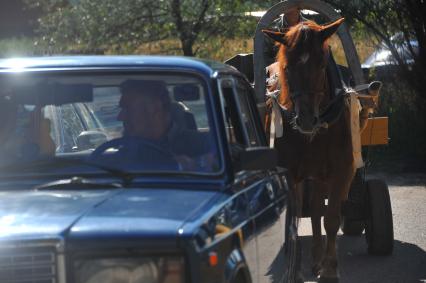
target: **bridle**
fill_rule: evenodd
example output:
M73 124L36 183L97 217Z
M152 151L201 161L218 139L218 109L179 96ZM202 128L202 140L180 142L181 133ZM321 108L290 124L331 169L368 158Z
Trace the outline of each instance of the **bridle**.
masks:
M317 130L322 129L320 128L326 129L336 122L340 116L341 111L341 107L336 105L340 103L345 95L337 95L329 101L328 101L326 105L321 108L318 119ZM293 109L286 109L287 113L286 114L287 117L296 117L295 104L295 100L303 96L312 96L314 93L323 97L322 99L327 95L328 91L328 84L326 78L323 88L310 90L292 90L289 83L288 78L288 69L284 67L283 68L286 75L286 83L289 89L289 97L293 104ZM338 114L333 115L333 111ZM322 100L318 103L320 103L321 106ZM337 106L337 111L335 110Z
M318 95L324 96L326 93L327 92L326 83L324 84L324 88L311 90L293 90L291 89L289 81L288 82L289 74L288 76L289 71L287 67L285 66L282 67L285 75L286 80L286 84L289 88L289 96L293 103L295 102L293 100L302 96L305 95L320 94ZM327 51L327 58L329 54Z

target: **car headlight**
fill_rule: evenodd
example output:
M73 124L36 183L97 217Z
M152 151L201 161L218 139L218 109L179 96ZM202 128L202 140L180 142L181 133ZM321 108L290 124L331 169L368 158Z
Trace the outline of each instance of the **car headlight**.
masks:
M113 258L91 259L84 259L76 261L74 267L75 283L157 283L161 282L168 283L180 283L184 282L183 277L184 273L183 266L183 259L176 257L166 257L150 259L151 258Z

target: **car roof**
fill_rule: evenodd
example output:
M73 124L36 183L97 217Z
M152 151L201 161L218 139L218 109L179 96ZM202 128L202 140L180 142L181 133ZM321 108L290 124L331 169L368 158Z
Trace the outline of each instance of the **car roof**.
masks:
M136 68L147 69L151 68L166 69L174 69L191 70L204 73L207 76L213 76L218 72L235 73L239 72L234 68L225 64L209 60L200 59L189 57L167 56L141 56L137 55L117 56L107 56L102 55L98 56L66 56L30 57L0 59L0 72L13 72L38 71L59 70L100 69L121 69Z

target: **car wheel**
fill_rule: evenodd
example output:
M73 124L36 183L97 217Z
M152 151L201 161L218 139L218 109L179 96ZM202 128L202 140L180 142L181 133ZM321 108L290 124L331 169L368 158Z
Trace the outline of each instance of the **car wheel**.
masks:
M372 255L392 255L394 238L392 212L389 191L386 183L380 180L369 180L367 183L367 189L369 212L366 223L366 239L368 247L368 253Z
M248 283L243 273L244 272L239 272L236 277L232 282L233 283Z

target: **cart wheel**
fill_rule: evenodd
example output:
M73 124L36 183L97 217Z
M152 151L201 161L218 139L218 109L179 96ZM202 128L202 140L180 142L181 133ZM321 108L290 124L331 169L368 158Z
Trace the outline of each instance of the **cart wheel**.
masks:
M341 229L345 235L354 236L358 236L362 234L364 230L365 226L365 221L361 220L353 220L343 216L342 218Z
M367 185L369 212L366 223L366 239L368 247L368 253L372 255L388 255L392 254L394 237L393 228L392 212L389 191L386 183L381 180L368 180Z
M342 211L342 219L340 227L344 234L352 236L358 236L362 234L364 230L365 226L365 217L366 219L365 210L366 205L365 203L366 195L366 191L364 177L364 169L358 169L352 181L348 196L348 200L344 203Z

